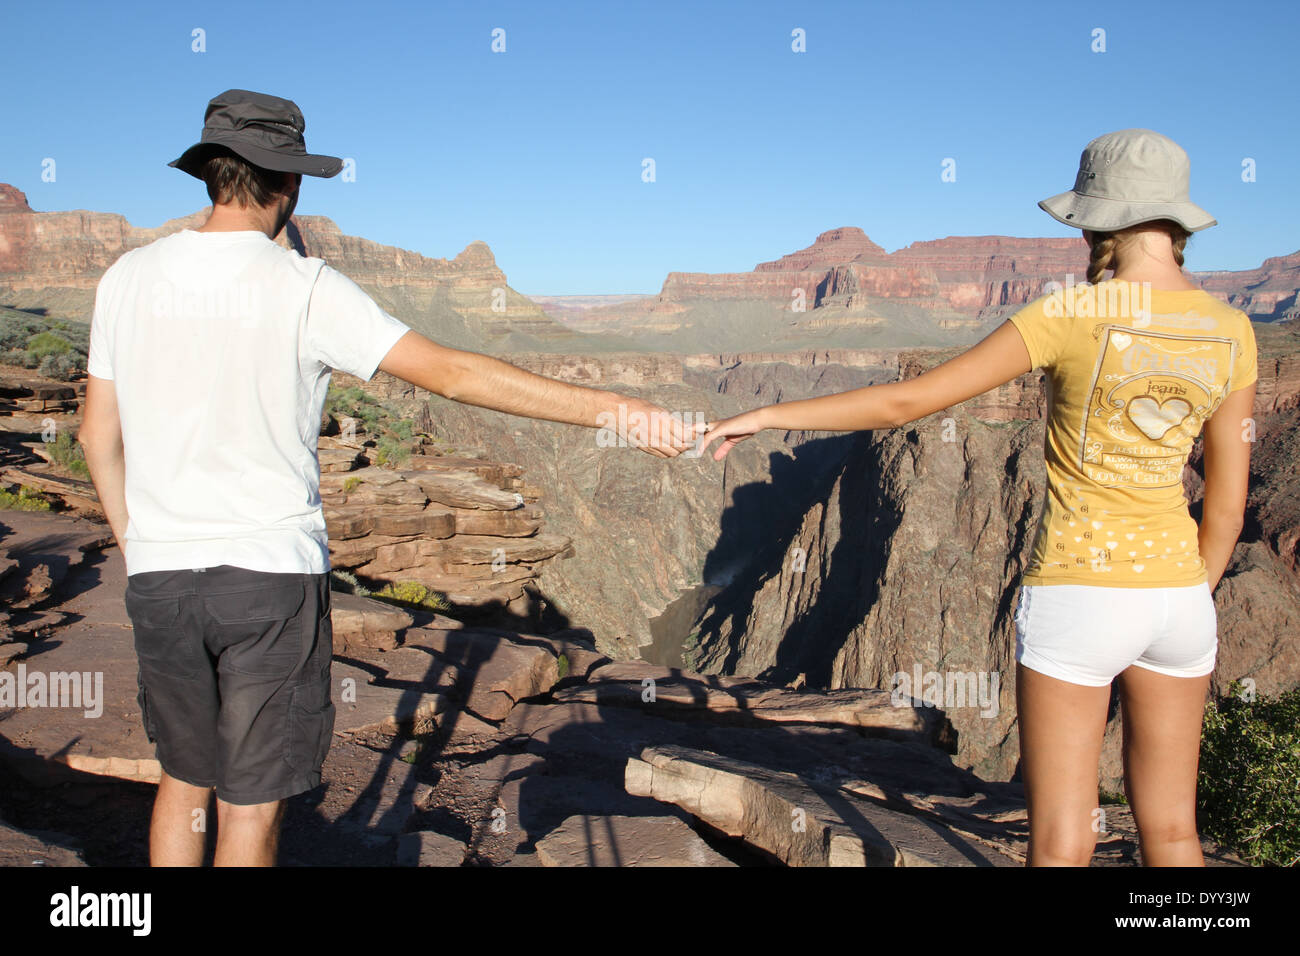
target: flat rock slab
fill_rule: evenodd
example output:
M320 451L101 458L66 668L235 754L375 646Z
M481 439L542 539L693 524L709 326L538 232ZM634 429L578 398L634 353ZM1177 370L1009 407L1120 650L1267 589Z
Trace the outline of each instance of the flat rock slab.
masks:
M401 477L417 487L428 499L440 504L457 508L511 511L525 506L524 498L517 492L504 490L471 471L435 471L415 470L401 473Z
M454 682L456 695L475 716L493 722L504 719L521 700L549 692L559 680L557 657L551 647L544 643L518 643L497 632L427 628L412 628L406 632L400 653L394 652L393 665L385 665L383 657L374 658L397 680L427 680L448 666L454 667L458 676Z
M852 728L797 724L734 725L667 719L663 712L622 707L595 707L585 704L524 704L520 705L501 726L502 733L526 737L525 749L546 757L552 773L624 781L628 760L640 760L644 748L671 744L724 756L770 771L793 776L845 805L860 802L919 817L957 832L961 840L983 842L1014 859L1026 836L1023 790L1019 784L984 781L953 764L950 756L929 746L864 736Z
M558 657L565 657L565 663L561 666L562 680L571 682L585 682L596 669L612 662L609 657L595 649L589 633L578 629L569 629L545 635L506 631L493 628L480 628L485 632L499 634L516 643L547 646Z
M350 646L392 648L398 646L398 636L415 623L414 617L405 610L390 603L356 595L342 591L332 591L330 596L331 604L331 621L335 653L345 653Z
M671 746L646 748L639 759L629 760L624 783L630 793L673 803L727 834L735 836L791 866L1016 866L1016 860L929 820L886 809L874 803L815 787L796 776L706 752Z
M335 707L335 734L353 734L377 731L393 735L404 729L419 733L430 732L437 727L441 714L452 709L452 704L446 695L422 689L387 685L373 672L340 660L331 662L331 692Z
M562 689L555 694L557 701L579 703L683 710L714 718L746 723L800 723L856 727L865 733L894 739L919 741L946 746L951 740L951 729L941 710L894 705L889 690L859 689L807 692L787 689L750 679L704 675L648 663L622 662L600 666L589 674L587 685Z
M360 450L341 447L329 447L318 444L317 454L321 473L329 473L348 472L365 465L367 460Z
M608 816L576 815L570 817L548 835L535 843L538 862L547 867L623 866L628 867L735 866L729 860L716 852L682 820L674 816Z

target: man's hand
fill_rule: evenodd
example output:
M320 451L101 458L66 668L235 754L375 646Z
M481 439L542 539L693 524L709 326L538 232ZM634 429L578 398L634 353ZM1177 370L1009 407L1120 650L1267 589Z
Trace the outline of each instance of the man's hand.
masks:
M654 404L640 399L623 396L611 395L612 407L597 418L602 427L612 429L628 444L656 457L671 458L694 447L695 440L704 428L702 423L685 423L680 414L674 414Z

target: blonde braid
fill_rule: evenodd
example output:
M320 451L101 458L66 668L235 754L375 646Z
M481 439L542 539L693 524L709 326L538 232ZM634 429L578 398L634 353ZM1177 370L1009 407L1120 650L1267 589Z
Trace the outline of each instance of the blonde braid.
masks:
M1105 272L1111 269L1118 241L1114 233L1094 233L1092 237L1090 261L1087 274L1087 281L1094 285L1101 281Z
M1171 234L1173 256L1177 266L1181 269L1184 264L1184 250L1190 233L1176 223L1171 223L1170 236Z

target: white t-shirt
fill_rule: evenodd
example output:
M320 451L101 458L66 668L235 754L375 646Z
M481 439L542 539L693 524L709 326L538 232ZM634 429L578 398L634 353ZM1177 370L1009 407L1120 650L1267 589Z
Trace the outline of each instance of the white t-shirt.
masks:
M129 517L125 546L127 574L228 565L269 572L322 573L330 569L327 537L319 492L318 431L332 368L338 368L368 381L387 353L410 328L384 311L352 281L317 258L305 258L254 231L200 233L187 229L125 253L105 272L98 287L89 343L88 374L114 381L125 450L125 497Z

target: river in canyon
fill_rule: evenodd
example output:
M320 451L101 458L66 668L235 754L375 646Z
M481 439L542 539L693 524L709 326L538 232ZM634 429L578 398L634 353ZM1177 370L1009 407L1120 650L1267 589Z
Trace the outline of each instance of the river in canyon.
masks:
M683 668L683 649L694 628L709 602L722 588L717 585L702 584L681 591L676 599L657 617L650 621L652 642L641 647L642 660L650 663L677 668Z

